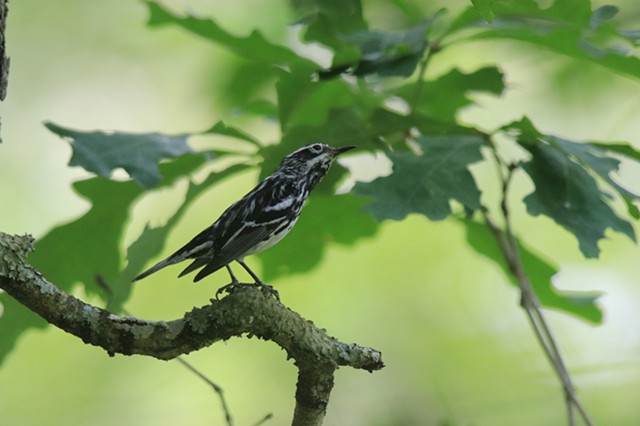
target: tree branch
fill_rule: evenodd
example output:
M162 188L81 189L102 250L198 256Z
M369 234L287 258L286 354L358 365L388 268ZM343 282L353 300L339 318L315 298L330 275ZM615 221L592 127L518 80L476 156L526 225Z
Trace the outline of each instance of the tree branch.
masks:
M104 348L111 356L117 353L125 355L139 354L166 360L203 348L221 340L226 340L234 336L248 335L275 342L287 352L287 356L294 359L299 372L294 425L321 425L333 383L333 373L340 365L371 371L382 369L384 365L379 351L354 344L341 343L260 289L252 286L241 286L219 301L215 300L209 305L193 309L181 318L170 321L150 321L128 316L118 316L98 307L90 305L62 291L24 261L32 248L33 238L29 236L11 236L0 232L0 287L17 300L52 324L90 344Z
M8 0L0 0L0 101L5 100L8 84L9 60L6 51L6 24L8 12Z

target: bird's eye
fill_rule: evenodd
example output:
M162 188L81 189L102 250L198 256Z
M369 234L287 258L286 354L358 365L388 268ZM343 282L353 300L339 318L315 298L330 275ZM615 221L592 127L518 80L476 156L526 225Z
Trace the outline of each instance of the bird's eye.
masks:
M318 154L322 152L322 145L318 143L311 145L309 148L313 153Z

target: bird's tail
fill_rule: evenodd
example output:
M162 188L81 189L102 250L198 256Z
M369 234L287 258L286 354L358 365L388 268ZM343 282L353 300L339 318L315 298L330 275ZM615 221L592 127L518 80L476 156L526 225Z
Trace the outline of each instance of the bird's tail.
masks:
M163 260L159 262L147 270L135 277L133 281L138 281L154 273L163 268L177 262L171 257L168 258Z

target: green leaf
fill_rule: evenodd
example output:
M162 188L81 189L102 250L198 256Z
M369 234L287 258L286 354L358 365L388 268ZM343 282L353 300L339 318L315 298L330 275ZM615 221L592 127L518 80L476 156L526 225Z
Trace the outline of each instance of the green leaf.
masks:
M354 101L354 96L349 85L342 80L338 80L317 82L312 80L311 75L299 73L291 73L282 71L280 79L276 86L278 97L279 114L281 122L281 127L285 132L287 128L294 126L322 126L327 120L331 110L346 107Z
M76 193L90 202L91 207L84 215L66 224L58 226L36 241L36 250L30 257L30 262L50 280L63 290L69 292L75 283L81 282L88 293L102 294L95 282L96 276L100 276L110 283L115 282L120 272L121 259L120 243L126 223L129 217L129 211L134 201L143 194L144 190L132 182L111 181L101 177L97 177L73 183L73 187ZM207 158L203 155L190 155L160 166L165 176L160 187L170 186L180 177L188 175L204 164ZM61 263L59 259L66 259Z
M503 0L470 0L474 8L482 17L486 22L491 23L495 17L493 10L494 5Z
M506 39L515 40L535 45L547 50L578 60L597 64L619 74L638 79L640 75L640 59L633 52L637 40L634 36L638 31L628 30L624 31L615 27L609 20L617 12L614 6L604 6L592 12L590 0L577 0L555 1L551 7L542 9L534 0L501 0L492 4L491 11L495 17L490 25L478 19L477 12L472 9L467 9L450 25L449 34L472 28L473 32L464 35L471 39Z
M114 169L122 168L141 186L146 189L156 186L162 178L158 168L160 160L168 158L176 158L193 151L186 143L188 135L169 136L157 133L137 134L117 132L108 134L100 131L87 132L73 130L48 122L46 126L49 130L70 141L73 152L69 165L82 167L86 170L101 176L110 177Z
M85 292L106 298L103 289L97 282L98 277L106 282L115 292L122 291L118 286L124 285L120 272L121 263L120 244L131 206L136 199L144 193L143 189L132 181L122 182L109 180L101 176L74 183L73 187L76 192L91 203L90 209L82 216L68 223L56 227L35 242L35 250L29 257L29 262L42 273L50 281L64 291L72 293L76 283L82 283ZM0 347L0 363L19 338L24 332L33 327L45 327L46 323L29 310L5 295L0 294L5 309L0 321L0 333L3 337L3 343ZM206 156L201 154L183 156L173 162L162 164L160 168L163 176L160 186L171 186L179 177L190 174L206 161ZM132 278L130 273L126 279Z
M534 216L544 214L552 219L575 235L578 240L580 249L587 258L598 257L600 250L598 246L599 240L603 239L607 228L623 233L635 242L635 233L630 223L618 216L608 204L610 195L601 191L593 177L579 164L574 161L561 150L545 143L533 144L520 144L532 154L532 159L522 166L535 184L535 191L524 198L528 212Z
M300 218L290 233L282 242L258 255L262 262L263 268L262 274L266 280L271 280L277 277L310 271L322 260L324 254L331 243L350 245L363 238L370 237L376 233L378 225L371 216L362 212L363 200L347 194L341 195L336 195L329 193L320 193L316 191L312 194L308 203L304 208Z
M604 5L595 10L594 10L589 22L592 29L597 29L601 27L605 22L611 19L616 16L619 11L618 7L611 5Z
M362 31L343 36L343 40L352 48L343 47L337 55L332 68L321 73L321 78L331 77L347 71L351 74L359 76L374 74L386 77L393 76L400 76L407 77L413 74L428 44L426 37L431 21L426 21L400 34L377 31ZM361 55L355 56L353 47L357 47Z
M175 25L217 44L224 46L237 55L245 59L265 64L280 65L285 65L292 68L305 68L310 70L317 69L318 65L299 56L289 48L269 42L257 31L253 31L249 36L243 37L236 36L223 29L213 20L196 18L191 16L184 18L176 16L160 5L154 2L146 2L150 12L148 24L151 28L169 24Z
M482 92L495 95L501 95L504 89L504 75L497 67L486 67L470 73L464 73L456 69L450 71L434 80L426 82L414 82L393 90L392 93L403 98L426 116L452 122L456 122L456 114L462 109L474 103L468 93L473 92Z
M362 5L360 0L346 0L336 1L314 0L302 0L293 2L293 6L298 14L305 17L299 21L308 27L304 35L304 41L321 43L334 49L339 50L343 47L344 43L342 36L367 29L367 25L363 18L363 14Z
M616 192L622 197L627 205L628 210L631 216L635 218L640 218L640 212L634 202L640 201L640 196L626 189L613 180L612 173L617 172L620 164L619 160L610 156L608 146L604 144L582 143L573 142L562 138L551 136L550 139L561 149L573 157L578 162L596 174L601 178ZM626 145L628 149L624 151L636 151L631 147Z
M229 70L226 78L221 76L216 76L216 80L221 80L221 87L217 88L220 92L215 94L215 103L217 108L221 110L225 109L232 111L245 111L259 97L271 92L276 80L278 76L278 69L273 67L266 66L262 63L239 58L229 63Z
M11 297L6 293L0 291L0 336L2 336L2 344L0 344L0 365L4 362L7 357L13 350L17 342L24 332L30 329L45 329L49 324L43 319L34 313L25 306Z
M612 195L601 190L593 176L598 176L626 202L629 213L636 218L639 209L633 203L638 200L638 196L622 187L613 180L611 174L617 171L620 162L609 155L608 151L620 150L633 155L635 150L619 145L611 145L611 149L605 149L606 145L574 142L555 136L542 134L526 117L518 122L510 123L502 128L508 132L515 133L517 142L532 155L531 159L523 164L523 168L531 178L536 189L524 199L528 212L533 215L545 214L577 237L581 251L588 258L597 257L599 253L598 242L603 239L607 228L623 233L635 242L635 233L630 223L617 215L611 207Z
M216 134L230 137L246 141L258 147L262 145L259 141L247 133L237 128L228 126L224 123L222 121L218 121L213 127L203 133L206 134Z
M365 208L379 220L389 219L400 220L412 213L424 214L432 220L442 220L451 214L450 200L456 200L472 211L480 208L480 194L473 177L467 167L483 159L480 149L484 143L480 136L466 135L447 135L445 136L424 136L416 139L422 151L422 155L416 155L410 152L391 152L387 154L393 165L393 171L391 175L379 178L369 183L358 182L352 191L356 194L372 197L373 201Z
M593 292L558 291L553 285L553 277L558 272L557 267L553 266L539 254L528 248L519 241L517 241L524 268L542 305L547 308L555 309L594 323L601 323L603 314L596 302L600 294ZM486 226L470 220L460 220L466 229L466 235L469 245L478 253L498 265L513 286L518 287L518 283L510 272L499 246Z

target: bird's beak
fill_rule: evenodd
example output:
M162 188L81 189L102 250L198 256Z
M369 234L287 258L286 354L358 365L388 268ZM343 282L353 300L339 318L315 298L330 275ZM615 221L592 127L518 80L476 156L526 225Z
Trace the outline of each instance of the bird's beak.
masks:
M351 150L356 148L356 146L345 146L347 147L343 147L335 148L334 154L334 158L335 157L343 153Z

